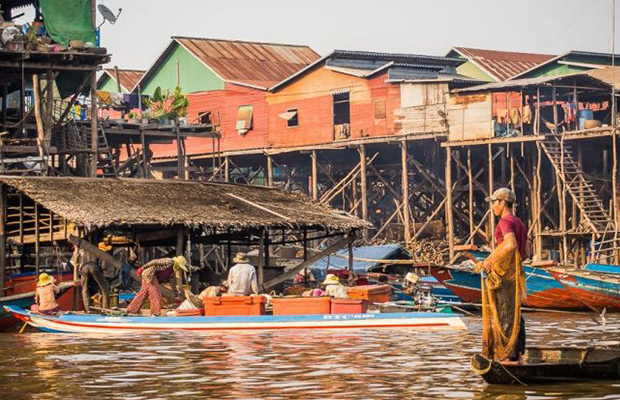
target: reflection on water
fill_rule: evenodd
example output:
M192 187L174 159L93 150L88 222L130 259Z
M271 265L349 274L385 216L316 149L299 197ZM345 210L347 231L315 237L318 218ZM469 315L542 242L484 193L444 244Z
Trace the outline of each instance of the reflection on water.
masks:
M166 334L103 336L36 333L22 334L0 334L0 392L3 398L106 398L110 399L219 398L462 398L489 399L550 399L563 398L620 399L620 382L605 382L519 387L491 387L469 370L469 356L480 349L480 321L476 318L467 318L468 332L418 332L407 329L348 331L294 331L198 334L181 332ZM528 325L528 344L586 344L596 340L620 340L620 315L608 315L605 327L593 316L581 315L525 314Z

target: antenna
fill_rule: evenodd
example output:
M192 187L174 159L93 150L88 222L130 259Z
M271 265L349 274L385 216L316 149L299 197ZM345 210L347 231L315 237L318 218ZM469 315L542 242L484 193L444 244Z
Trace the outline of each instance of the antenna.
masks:
M102 23L97 26L97 29L101 27L106 21L109 21L113 26L118 19L118 18L122 11L122 8L119 8L118 12L115 16L114 14L109 8L102 4L99 4L97 8L104 19Z

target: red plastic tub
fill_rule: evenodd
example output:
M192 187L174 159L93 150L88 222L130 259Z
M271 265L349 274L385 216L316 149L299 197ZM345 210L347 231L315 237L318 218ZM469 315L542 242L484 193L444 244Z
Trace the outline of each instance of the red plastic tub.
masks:
M205 297L203 300L205 316L221 316L244 315L265 315L265 298L262 296L231 296L229 297Z
M361 313L365 313L367 308L367 300L355 299L331 298L331 314L344 314Z
M311 314L330 314L331 306L330 297L287 297L283 298L272 298L273 310L273 315L288 315Z

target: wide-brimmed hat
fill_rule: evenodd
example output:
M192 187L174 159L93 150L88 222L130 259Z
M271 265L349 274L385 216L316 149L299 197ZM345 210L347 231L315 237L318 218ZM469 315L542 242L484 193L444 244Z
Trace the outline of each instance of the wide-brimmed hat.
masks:
M336 275L332 274L328 274L322 284L324 285L333 284L340 284L339 279Z
M186 267L187 262L186 258L184 256L180 255L173 258L174 262L174 265L186 272L189 272L187 266Z
M496 190L495 190L491 196L485 198L486 202L490 202L498 200L504 200L509 203L514 203L516 199L516 195L515 194L511 189L503 187Z
M241 252L237 253L233 260L234 263L248 263L249 261L246 254Z
M39 287L48 285L54 282L54 278L48 274L46 273L41 273L39 276L39 278L37 284Z

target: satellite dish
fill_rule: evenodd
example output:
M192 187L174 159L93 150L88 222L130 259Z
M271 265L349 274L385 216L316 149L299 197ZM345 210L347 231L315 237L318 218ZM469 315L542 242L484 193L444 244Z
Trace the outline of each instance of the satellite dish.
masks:
M109 8L102 4L98 4L98 9L101 15L103 16L104 20L98 27L98 28L102 26L108 20L111 24L115 24L119 16L122 11L122 8L119 8L118 14L114 15L114 14Z

